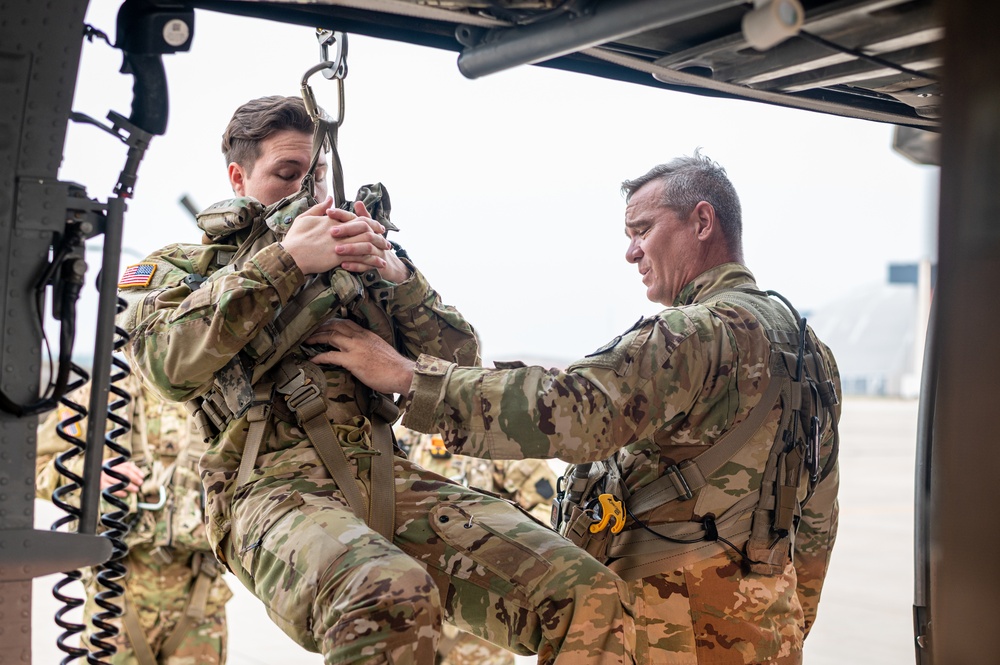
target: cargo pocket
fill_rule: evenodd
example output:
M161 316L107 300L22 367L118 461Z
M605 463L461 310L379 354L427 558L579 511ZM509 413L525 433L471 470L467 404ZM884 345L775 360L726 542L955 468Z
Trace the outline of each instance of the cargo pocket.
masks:
M539 551L519 542L517 536L525 531L527 523L531 530L545 531L533 522L526 521L520 511L503 501L475 504L474 510L451 503L438 504L431 510L430 523L432 528L455 553L458 558L453 560L446 554L444 563L449 574L502 594L510 600L522 604L527 602L527 593L542 578L551 571L552 565Z
M290 511L304 504L304 500L298 491L293 490L282 500L262 511L249 511L246 515L234 516L233 529L230 535L233 552L237 558L238 565L243 568L248 578L252 581L255 576L255 564L258 551L268 532L276 523ZM252 584L248 585L244 583L250 590L254 591Z

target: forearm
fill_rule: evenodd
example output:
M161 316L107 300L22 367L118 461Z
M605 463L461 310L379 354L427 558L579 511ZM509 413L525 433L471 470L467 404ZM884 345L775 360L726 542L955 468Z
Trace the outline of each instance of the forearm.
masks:
M620 448L623 433L633 427L608 396L609 389L593 377L536 367L495 370L458 367L438 359L422 356L418 361L410 396L411 403L402 422L405 426L424 431L440 431L453 452L492 459L557 458L573 463L605 459Z

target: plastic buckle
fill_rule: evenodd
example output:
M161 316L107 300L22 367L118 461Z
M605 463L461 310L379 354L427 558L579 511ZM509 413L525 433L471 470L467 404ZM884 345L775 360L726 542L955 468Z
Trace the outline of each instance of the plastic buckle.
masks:
M289 408L295 412L304 404L310 400L320 395L320 390L318 386L310 381L306 376L304 370L300 368L295 376L282 386L277 388L277 392L286 396L285 399Z

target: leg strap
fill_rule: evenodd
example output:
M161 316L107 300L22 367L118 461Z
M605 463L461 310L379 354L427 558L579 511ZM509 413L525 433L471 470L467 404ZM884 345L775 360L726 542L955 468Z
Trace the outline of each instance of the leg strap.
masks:
M304 368L296 365L292 360L282 361L276 371L277 392L285 396L286 402L301 426L354 513L358 518L365 519L368 512L366 502L356 480L349 461L340 444L326 413L325 381L320 370L316 368L317 377L307 376Z
M181 644L190 629L202 623L205 618L209 594L214 580L220 573L219 565L209 554L198 552L192 557L192 570L195 575L195 581L190 594L183 614L166 640L160 650L161 657L165 659L172 655Z
M371 402L370 420L372 427L373 444L377 454L372 460L371 473L371 499L368 523L370 527L391 541L394 533L395 511L395 486L393 462L394 456L393 437L390 424L398 415L398 409L393 402L383 395L375 393Z
M139 619L138 613L127 589L122 600L124 605L122 619L125 630L136 660L139 665L157 665L157 660L149 644Z

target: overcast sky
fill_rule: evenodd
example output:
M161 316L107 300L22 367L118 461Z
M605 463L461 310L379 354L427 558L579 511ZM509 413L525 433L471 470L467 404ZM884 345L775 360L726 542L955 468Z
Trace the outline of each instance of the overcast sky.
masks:
M345 121L339 133L348 194L363 184L381 180L390 191L399 241L449 304L456 305L480 331L488 358L572 359L584 355L659 307L648 302L636 268L626 263L620 182L696 147L725 166L743 201L745 259L762 287L781 291L803 310L816 309L857 286L884 281L888 262L913 260L932 249L927 230L936 213L937 168L914 165L891 150L892 126L748 103L705 98L528 66L472 82L458 72L454 54L357 36L350 38ZM192 51L165 57L170 93L170 122L166 136L154 139L139 172L136 193L126 217L125 245L141 255L171 242L199 242L200 234L177 199L186 192L202 207L231 196L220 151L220 136L234 108L249 99L270 94L297 94L302 73L319 60L313 30L198 11ZM84 184L91 197L107 200L124 161L125 147L92 127L71 126L60 178ZM118 73L121 53L97 42L85 45L74 108L102 120L110 108L128 116L132 78ZM117 1L94 0L87 20L113 37ZM91 347L93 299L81 304L80 355ZM316 75L312 81L320 105L335 106L335 85ZM90 252L92 284L99 255ZM122 268L138 259L126 254Z

